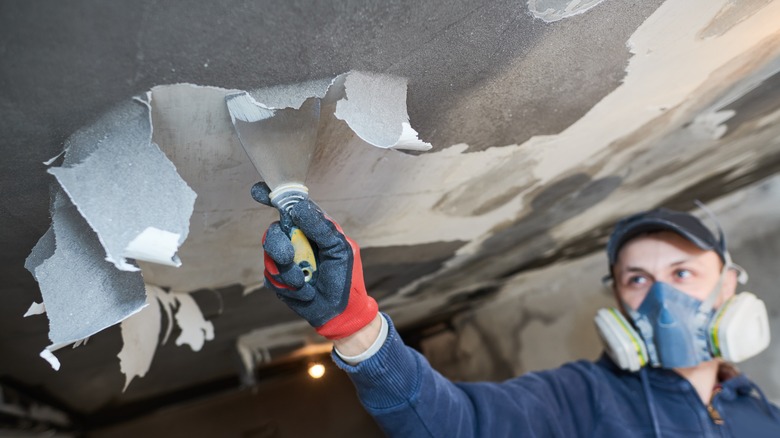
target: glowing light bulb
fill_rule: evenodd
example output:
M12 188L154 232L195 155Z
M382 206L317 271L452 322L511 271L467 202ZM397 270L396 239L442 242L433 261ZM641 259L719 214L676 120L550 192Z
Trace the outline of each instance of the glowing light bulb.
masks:
M325 369L324 365L318 363L314 363L309 366L308 370L308 374L314 379L318 379L322 377L325 373Z

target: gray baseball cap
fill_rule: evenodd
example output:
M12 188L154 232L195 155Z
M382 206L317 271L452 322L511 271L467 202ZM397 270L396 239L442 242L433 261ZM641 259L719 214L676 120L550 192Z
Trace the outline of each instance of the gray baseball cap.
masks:
M697 217L688 213L661 208L646 211L626 217L617 223L608 241L607 250L610 268L616 263L619 252L623 245L636 236L644 233L656 231L672 231L687 239L703 250L712 250L716 252L724 263L729 263L722 231L718 239Z

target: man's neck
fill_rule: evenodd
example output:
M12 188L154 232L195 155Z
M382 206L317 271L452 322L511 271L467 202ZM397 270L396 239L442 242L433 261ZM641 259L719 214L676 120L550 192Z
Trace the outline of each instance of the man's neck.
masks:
M722 361L715 359L700 364L694 367L686 368L675 368L674 371L689 381L696 391L702 401L705 405L709 404L713 394L714 389L718 383L718 370Z

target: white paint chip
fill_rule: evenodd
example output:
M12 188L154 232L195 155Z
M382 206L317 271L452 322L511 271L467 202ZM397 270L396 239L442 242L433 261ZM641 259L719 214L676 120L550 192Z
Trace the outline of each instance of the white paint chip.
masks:
M28 317L30 316L37 315L45 313L45 306L43 302L41 303L33 302L29 308L23 316L24 317Z
M258 101L247 92L240 92L226 96L226 101L232 121L235 125L235 119L249 123L255 122L273 117L275 111L266 107Z
M147 301L148 307L121 322L121 332L124 345L118 355L120 362L120 370L125 376L125 383L123 391L125 391L134 377L144 377L150 367L157 348L161 327L161 314L155 292L147 290Z
M246 285L243 287L242 296L246 296L250 294L263 288L265 283L261 282Z
M179 234L163 230L150 226L135 237L127 246L124 252L125 256L132 258L170 266L180 266L181 262L176 253L181 239Z
M212 323L204 319L203 315L194 299L188 294L183 293L175 295L179 303L179 307L175 316L176 321L182 332L175 342L177 346L188 344L192 350L197 352L201 350L205 342L214 339L214 328Z
M90 338L88 337L81 340L75 342L72 346L73 350L74 349L80 346L86 346Z
M406 104L407 82L405 78L379 74L360 72L349 72L344 83L346 98L338 101L334 115L339 119L344 120L361 139L370 144L382 148L390 149L429 150L432 146L428 143L420 141L409 123Z
M47 166L49 166L50 165L63 155L65 152L64 150L62 151L53 157L42 163Z
M56 371L60 370L61 365L59 361L48 347L40 352L39 356L47 361L52 367Z

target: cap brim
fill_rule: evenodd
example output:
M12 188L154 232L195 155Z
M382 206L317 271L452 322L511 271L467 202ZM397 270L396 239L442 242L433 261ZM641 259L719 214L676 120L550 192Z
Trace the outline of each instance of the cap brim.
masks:
M659 218L646 218L636 222L627 230L623 234L619 239L615 247L614 252L611 256L610 264L613 265L616 263L618 253L625 243L637 236L644 233L656 231L670 231L682 236L687 240L693 243L702 250L716 250L715 246L708 243L687 230L672 222Z

